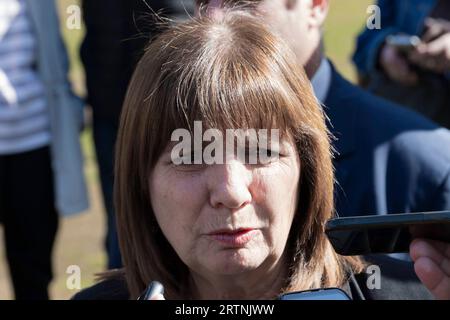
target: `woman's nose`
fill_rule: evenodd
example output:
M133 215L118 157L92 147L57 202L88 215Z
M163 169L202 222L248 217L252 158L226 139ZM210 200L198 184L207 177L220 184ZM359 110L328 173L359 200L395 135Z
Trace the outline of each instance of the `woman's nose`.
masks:
M217 208L224 207L232 209L237 209L242 207L251 202L252 196L249 187L252 179L251 176L251 171L241 162L237 160L232 160L225 164L219 165L214 165L209 168L208 184L210 191L210 203L213 208Z

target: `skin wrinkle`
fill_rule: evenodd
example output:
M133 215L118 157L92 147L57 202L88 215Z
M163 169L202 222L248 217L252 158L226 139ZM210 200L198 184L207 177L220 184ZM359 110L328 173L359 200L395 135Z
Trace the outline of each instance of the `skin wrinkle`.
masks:
M269 270L280 269L280 261L284 251L287 236L293 219L296 203L286 205L283 196L290 194L289 198L296 199L297 188L299 176L299 160L291 141L286 156L264 166L245 165L237 161L224 165L202 166L198 171L186 173L163 161L157 163L150 179L150 192L157 220L167 238L182 260L193 270L202 275L199 279L193 276L193 284L205 286L210 290L219 297L228 297L232 294L240 295L235 286L242 282L234 280L242 274L248 283L248 268L259 267L251 273L253 279L259 279L258 273L270 274ZM209 240L205 242L205 233L229 226L240 226L260 228L260 233L250 242L248 247L223 251L220 245ZM236 284L230 293L226 288L230 282ZM217 283L227 284L225 288L216 287ZM278 216L282 212L290 212L286 217ZM270 284L281 282L276 276ZM248 287L254 288L258 280ZM285 275L286 270L277 273ZM266 287L262 292L269 291ZM178 220L178 225L172 222ZM271 174L265 175L268 170ZM216 286L211 286L213 282Z

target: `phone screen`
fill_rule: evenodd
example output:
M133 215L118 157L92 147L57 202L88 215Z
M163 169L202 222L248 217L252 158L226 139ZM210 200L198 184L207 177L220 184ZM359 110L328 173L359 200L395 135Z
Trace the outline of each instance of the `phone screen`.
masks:
M327 288L329 289L324 289L308 291L294 292L285 294L279 297L280 300L351 300L345 292L340 289L336 288Z
M391 46L394 47L401 52L406 53L410 52L412 50L422 43L420 38L416 36L406 35L391 35L386 38L386 43Z

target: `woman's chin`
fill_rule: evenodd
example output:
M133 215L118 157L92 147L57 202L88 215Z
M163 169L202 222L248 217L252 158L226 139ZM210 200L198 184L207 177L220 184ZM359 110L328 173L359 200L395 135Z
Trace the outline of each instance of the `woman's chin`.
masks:
M262 264L264 260L264 254L261 252L244 248L239 248L237 249L232 249L222 250L219 252L217 252L205 261L208 268L211 272L218 274L225 275L229 275L238 274L254 270L258 268Z

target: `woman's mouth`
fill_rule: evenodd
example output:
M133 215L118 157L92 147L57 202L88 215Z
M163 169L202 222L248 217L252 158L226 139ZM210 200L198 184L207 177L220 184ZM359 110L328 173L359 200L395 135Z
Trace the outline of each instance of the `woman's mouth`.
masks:
M257 229L247 228L243 228L235 230L221 230L210 233L207 235L214 240L219 242L227 246L232 247L242 247L251 240L253 239L257 232Z

